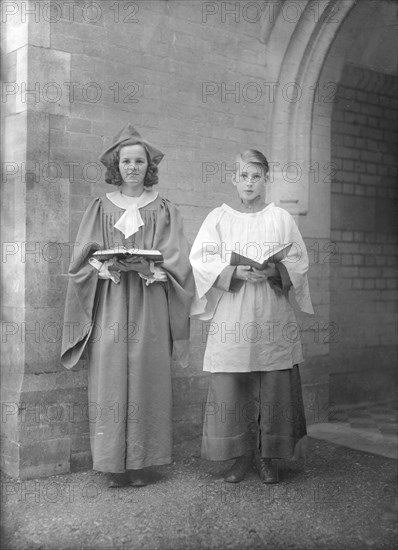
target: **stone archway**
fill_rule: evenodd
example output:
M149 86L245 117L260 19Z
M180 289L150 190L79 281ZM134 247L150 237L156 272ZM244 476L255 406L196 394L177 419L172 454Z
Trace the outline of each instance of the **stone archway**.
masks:
M331 278L334 260L339 261L335 245L331 241L331 189L334 173L332 160L331 127L332 115L336 94L348 53L363 28L374 26L379 18L380 2L357 2L353 0L313 2L311 0L294 4L301 7L299 16L291 13L292 19L288 25L286 21L288 14L282 2L277 5L274 21L263 19L263 40L266 46L267 79L278 86L271 107L266 114L267 140L270 158L278 162L275 168L270 199L294 215L305 238L311 261L310 278L311 292L316 312L313 325L299 316L308 358L303 368L304 396L307 404L307 411L317 403L313 421L325 420L326 403L335 402L335 396L330 384L334 369L340 370L341 366L332 365L333 345L338 346L341 330L346 329L336 319L331 303L335 296L331 294ZM288 87L300 93L299 100L295 101L285 93Z
M267 124L269 131L270 157L279 161L275 169L274 179L271 194L272 200L295 214L307 214L309 205L309 183L311 179L311 132L314 102L319 94L319 76L328 51L343 22L355 4L355 0L346 0L338 2L335 0L311 1L291 4L297 10L300 5L300 15L289 18L289 12L285 9L288 4L279 3L274 23L269 17L263 24L263 35L267 48L267 72L271 83L276 83L281 93L277 93Z
M330 344L329 363L329 383L330 401L341 404L388 399L393 396L396 388L395 360L396 322L396 289L397 243L393 200L397 197L395 177L397 168L396 153L397 74L393 56L396 48L390 45L389 27L395 16L393 2L359 2L344 23L327 57L320 77L323 82L333 81L337 84L335 101L328 104L315 104L313 134L319 137L312 144L313 157L330 167L330 216L331 238L338 253L336 262L330 264L330 318L339 333L336 342ZM382 41L372 41L372 34L383 37ZM373 47L366 52L366 45L373 42Z
M313 0L293 3L301 8L300 14L286 23L287 14L284 8L288 3L279 2L273 19L263 19L263 38L266 48L266 60L267 78L277 85L275 95L266 114L267 149L272 160L276 162L268 199L291 212L299 225L310 254L312 248L315 258L310 256L311 266L309 277L312 299L316 315L310 318L296 312L303 340L305 361L302 371L303 394L308 423L327 421L329 406L329 355L330 305L330 266L319 258L319 250L323 250L330 240L330 184L319 186L319 175L314 167L324 166L325 160L318 158L321 152L330 162L330 138L316 141L312 139L315 126L324 129L320 118L313 126L319 88L323 89L319 79L327 54L345 19L355 4L354 0L339 2L328 0L317 2ZM290 85L301 93L299 101L291 101L283 92ZM299 172L293 173L296 166Z

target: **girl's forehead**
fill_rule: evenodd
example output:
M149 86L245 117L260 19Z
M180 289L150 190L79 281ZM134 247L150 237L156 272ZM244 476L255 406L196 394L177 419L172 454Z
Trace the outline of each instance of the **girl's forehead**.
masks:
M145 150L143 146L139 144L134 144L136 145L127 145L121 148L120 151L120 157L125 156L136 156L134 157L141 156L145 158L146 158L146 155Z

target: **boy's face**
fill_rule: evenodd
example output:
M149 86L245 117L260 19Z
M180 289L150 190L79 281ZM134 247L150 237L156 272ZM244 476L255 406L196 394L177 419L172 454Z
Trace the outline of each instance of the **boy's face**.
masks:
M245 201L251 201L260 196L264 197L265 191L265 185L267 178L267 174L265 174L263 166L259 164L251 163L246 163L241 160L239 160L236 174L232 178L232 182L236 187L240 198Z

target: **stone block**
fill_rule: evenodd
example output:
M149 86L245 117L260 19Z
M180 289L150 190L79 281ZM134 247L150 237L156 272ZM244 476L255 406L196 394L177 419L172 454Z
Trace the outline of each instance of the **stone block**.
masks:
M50 130L52 129L60 131L64 131L65 129L65 125L66 123L69 119L63 115L49 115L49 120Z
M331 220L332 228L343 229L350 231L374 231L375 215L375 204L373 200L369 198L361 197L342 196L332 195L332 211Z
M53 422L51 420L43 425L39 426L35 424L31 426L26 423L20 424L19 433L19 440L25 443L37 441L46 441L50 439L69 437L69 433L68 424L65 423ZM57 414L57 409L54 407L51 413L50 407L48 410L48 414L49 418L52 413L56 414Z
M331 399L338 404L352 404L367 401L373 401L394 399L397 391L397 379L396 370L390 366L384 366L378 365L377 372L373 366L366 368L362 365L361 371L356 373L351 372L336 374L331 374L330 381L330 391Z
M91 121L104 121L104 107L99 104L95 103L90 103L79 101L75 101L70 104L70 115L74 117L79 118L87 119ZM100 151L97 152L100 153Z
M202 392L199 394L195 394L194 396L190 396L195 400L192 403L183 405L175 405L173 408L173 427L177 427L178 425L182 423L186 424L190 422L193 424L197 424L202 422L204 412L207 398L207 392Z
M6 436L2 435L0 440L1 444L1 468L2 472L6 474L15 479L19 477L20 455L20 447L17 441Z
M70 54L62 51L32 46L26 46L18 51L17 70L17 82L21 87L16 99L16 110L21 111L30 110L60 115L69 115L70 110L69 89L63 84L70 81Z
M27 203L29 210L28 224L30 241L43 241L44 243L57 242L64 242L68 232L69 210L69 181L56 175L54 181L41 179L40 184L34 186L31 191L27 196Z
M6 34L4 42L5 48L5 52L8 53L15 51L27 45L28 43L28 22L22 20L20 9L22 7L22 3L15 2L14 4L9 4L7 11L4 4L3 9L5 10L3 23L7 22L7 28L4 24L4 30Z
M376 218L375 225L375 230L379 233L392 233L396 234L397 230L396 208L393 202L389 199L378 198L376 199L375 214Z
M4 147L4 162L16 163L16 177L21 178L21 163L26 161L26 147L27 149L26 138L27 126L28 120L26 111L21 113L18 113L11 117L9 116L5 117L4 124L5 131L8 139L7 140Z
M86 119L83 119L71 117L66 120L66 130L70 132L88 133L91 132L92 126L92 122Z
M307 424L319 423L327 421L330 407L329 396L329 383L324 384L320 384L302 384L304 408Z
M92 458L91 451L83 451L79 452L73 452L71 456L70 467L70 472L74 472L83 471L87 470L92 469Z
M72 456L77 453L85 452L90 451L90 438L88 433L86 434L81 434L73 435L71 438L71 442Z
M172 380L173 386L173 400L174 406L184 405L192 403L193 396L200 395L205 390L207 383L207 376L203 375L180 378L175 378Z
M83 386L79 387L68 387L43 390L30 390L27 386L27 381L20 395L20 399L18 403L19 409L20 422L31 426L35 425L39 427L46 424L63 423L70 424L70 433L73 433L73 424L80 424L81 429L83 423L88 421L87 410L87 388ZM48 375L36 375L40 378Z
M28 7L36 12L29 17L29 24L28 39L30 45L45 48L50 48L50 41L51 27L49 9L50 4L46 4L33 2Z
M28 443L22 443L20 447L19 467L18 478L24 479L69 473L70 469L71 443L69 438L58 438L50 440Z
M174 444L180 444L193 439L198 438L201 436L203 429L202 418L199 422L196 418L196 422L193 422L190 418L187 422L187 420L184 419L180 421L175 421L173 425L173 440Z
M314 355L308 357L300 366L300 371L301 381L303 385L314 385L318 383L323 384L328 384L329 378L329 361L327 357L322 356L318 356L314 354Z

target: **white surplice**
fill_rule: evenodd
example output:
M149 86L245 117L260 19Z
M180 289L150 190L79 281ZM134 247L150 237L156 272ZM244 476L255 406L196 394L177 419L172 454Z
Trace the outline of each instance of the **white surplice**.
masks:
M295 222L289 213L271 203L258 213L241 213L224 204L211 212L204 221L193 244L190 256L196 285L196 294L190 315L209 322L203 331L208 335L203 369L209 372L238 372L267 371L288 369L303 361L299 327L293 309L286 296L275 292L267 282L241 284L237 291L224 291L213 286L218 277L229 263L231 251L235 251L258 261L275 246L289 242L293 244L283 262L289 274L297 302L303 312L313 313L307 277L308 257L305 245Z

